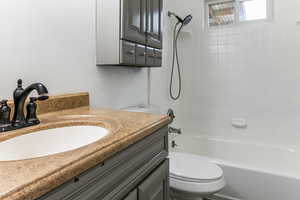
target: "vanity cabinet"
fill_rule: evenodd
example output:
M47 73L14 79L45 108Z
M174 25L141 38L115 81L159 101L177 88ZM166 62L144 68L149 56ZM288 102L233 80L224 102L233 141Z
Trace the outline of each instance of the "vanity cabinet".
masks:
M162 63L162 18L163 0L121 0L117 1L107 0L97 0L97 66L124 66L147 67L160 67ZM152 50L148 51L150 47Z
M97 166L85 172L69 181L53 191L39 198L38 200L169 200L169 160L167 159L168 151L168 130L166 126L158 131L140 141L101 163Z

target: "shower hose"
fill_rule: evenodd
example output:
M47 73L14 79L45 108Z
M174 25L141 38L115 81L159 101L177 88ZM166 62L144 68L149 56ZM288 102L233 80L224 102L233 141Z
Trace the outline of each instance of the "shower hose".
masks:
M178 50L178 45L177 47L178 39L179 35L184 25L183 23L177 22L174 28L173 37L173 47L172 64L172 68L171 75L170 86L169 90L171 99L176 100L177 100L180 98L182 90L182 84L181 69L179 61ZM173 81L174 77L175 65L178 73L178 90L177 94L174 94L172 88L173 90ZM180 26L178 30L177 29L180 24Z

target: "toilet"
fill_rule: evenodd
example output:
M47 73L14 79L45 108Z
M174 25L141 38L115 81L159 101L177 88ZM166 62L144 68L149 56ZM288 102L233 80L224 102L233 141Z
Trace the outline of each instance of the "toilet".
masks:
M218 166L212 163L207 159L203 157L196 155L192 154L175 152L171 152L169 156L170 160L170 175L171 197L172 200L203 200L203 198L216 193L225 187L225 181L222 169Z
M146 105L140 104L142 105L137 105L124 108L120 109L122 110L130 112L140 112L152 114L160 114L160 107L156 105Z

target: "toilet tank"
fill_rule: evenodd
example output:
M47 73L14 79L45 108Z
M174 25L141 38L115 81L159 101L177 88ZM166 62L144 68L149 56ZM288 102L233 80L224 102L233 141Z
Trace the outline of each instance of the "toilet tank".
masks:
M161 114L159 106L155 105L134 105L136 106L132 106L124 108L121 110L132 112L141 112L153 114Z

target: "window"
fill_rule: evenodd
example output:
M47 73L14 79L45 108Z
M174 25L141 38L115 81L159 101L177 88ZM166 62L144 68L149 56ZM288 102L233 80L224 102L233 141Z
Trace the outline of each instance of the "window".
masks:
M212 26L224 25L229 24L233 24L235 20L235 2L233 1L224 1L226 2L214 3L208 4L209 14L209 25Z
M270 4L269 6L271 0L206 0L207 19L209 27L217 27L215 26L234 24L247 21L260 20L267 20L270 16Z
M240 0L239 3L239 15L240 21L247 21L263 19L267 19L267 0Z

